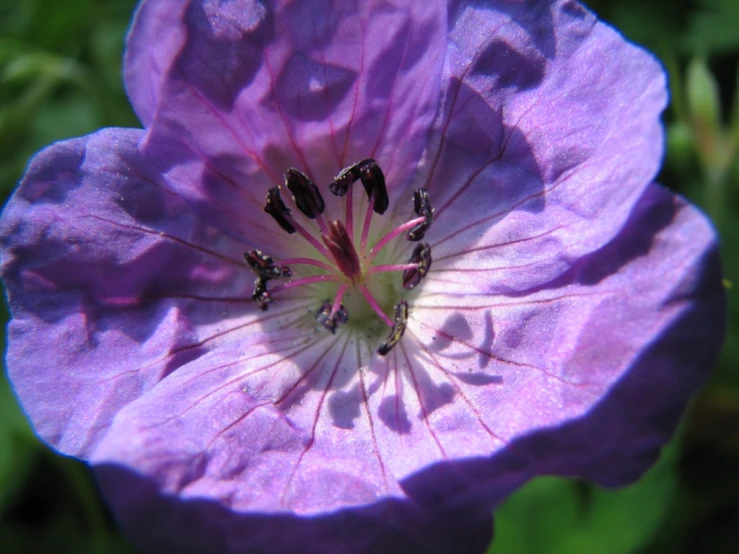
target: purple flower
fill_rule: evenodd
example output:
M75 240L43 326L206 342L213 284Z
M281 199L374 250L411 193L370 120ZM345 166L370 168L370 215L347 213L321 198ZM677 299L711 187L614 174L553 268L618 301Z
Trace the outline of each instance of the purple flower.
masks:
M723 299L713 230L698 210L653 183L664 147L659 115L666 103L664 75L656 61L571 1L330 2L151 1L140 4L128 40L125 75L129 96L146 130L110 129L53 145L37 155L2 217L3 272L13 316L7 360L12 383L38 434L58 451L87 460L95 466L104 492L128 534L152 552L482 552L491 537L493 507L534 474L574 475L611 487L633 481L653 462L689 399L710 368L723 334Z

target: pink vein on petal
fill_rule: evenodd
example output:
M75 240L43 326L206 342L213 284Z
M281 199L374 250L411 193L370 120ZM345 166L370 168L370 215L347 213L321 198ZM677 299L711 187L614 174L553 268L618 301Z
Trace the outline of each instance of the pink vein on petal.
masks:
M423 420L428 429L431 436L438 447L443 457L446 459L447 455L445 450L439 439L430 424L427 411L420 390L410 359L402 341L399 345L405 359L410 376L413 383L413 387L420 405Z
M452 379L453 375L448 372L439 362L436 358L421 341L416 334L411 331L411 335L422 351L426 353L431 359L433 366L440 370L456 391L470 408L478 421L485 431L494 439L508 446L508 442L503 438L492 430L483 419L482 415L474 404L466 396L458 383L458 378Z
M363 18L359 17L361 37L360 54L360 63L359 76L355 81L354 92L354 96L351 114L347 126L344 143L340 157L340 162L339 167L345 167L346 159L352 127L356 114L360 87L360 83L365 73L364 69L365 61L365 34L366 36L365 22Z
M119 227L140 232L154 236L162 237L192 249L219 259L233 265L243 268L244 264L228 257L194 244L175 236L163 232L159 232L146 228L135 225L124 224L94 215L85 215L80 218L87 217Z
M270 178L275 184L281 184L281 179L279 179L272 173L270 169L257 154L257 153L246 146L236 134L227 122L223 119L219 113L205 98L200 95L190 83L183 78L183 79L191 93L197 99L203 104L228 132L242 149L247 154L253 159Z
M426 324L418 319L419 324L424 327L449 340L461 345L487 357L492 361L498 362L523 368L533 369L541 372L545 375L562 383L577 388L585 388L590 385L587 383L573 383L540 367L526 363L509 360L498 356L484 349L479 348L437 328Z
M332 384L347 347L349 340L347 339L344 343L335 364L325 388L321 393L314 417L310 438L300 454L286 483L283 495L283 504L286 504L285 500L287 499L289 489L297 471L304 457L312 447L315 441L316 428L320 417L320 413L327 394ZM308 373L312 371L331 349L331 347L325 350L315 362L313 366L301 379L302 380ZM283 400L288 395L284 395L275 405ZM338 340L331 345L335 346Z
M252 361L271 354L278 354L287 353L275 361L251 371L241 374L231 379L205 394L201 396L193 403L180 412L171 416L163 421L151 426L154 427L180 417L195 407L203 401L224 389L231 386L245 378L258 372L263 371L276 366L285 360L302 353L326 339L322 339L317 342L306 346L301 344L299 348L295 349L290 347L278 350L271 350L236 360L210 368L206 371L195 376L181 385L185 385L202 378L214 372L223 370L245 362ZM269 401L264 404L274 404L274 401ZM260 344L268 344L268 341Z
M292 134L275 89L275 83L274 72L266 52L265 50L264 57L265 67L269 75L270 81L270 87L273 99L291 145L305 171L310 177L314 177L303 151L297 144Z
M368 396L363 374L360 347L360 341L355 341L356 346L357 364L357 368L359 375L359 379L362 396L362 402L367 416L372 438L373 448L381 472L386 493L389 492L389 488L387 478L385 466L377 440L373 419L369 404Z

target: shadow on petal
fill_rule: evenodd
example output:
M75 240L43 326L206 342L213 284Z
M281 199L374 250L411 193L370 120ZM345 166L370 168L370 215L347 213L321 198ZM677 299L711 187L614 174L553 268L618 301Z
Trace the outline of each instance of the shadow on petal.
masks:
M362 508L343 510L321 516L303 517L287 513L272 514L260 513L245 514L232 511L224 503L203 499L187 499L161 493L154 481L118 465L104 464L94 467L97 479L125 533L146 552L156 553L173 552L180 554L241 554L247 552L293 554L367 554L381 552L385 554L447 554L451 552L484 553L492 536L492 517L487 513L459 508L452 511L429 511L412 501L389 499Z
M184 48L178 57L175 66L185 80L221 109L230 112L238 95L255 76L263 63L263 53L266 45L274 40L273 16L268 7L257 1L230 2L227 6L213 0L205 2L192 2L187 10L186 19L188 34Z
M383 423L390 429L399 434L406 434L410 432L411 428L411 424L403 400L397 395L392 395L384 398L381 403L378 410L378 416Z

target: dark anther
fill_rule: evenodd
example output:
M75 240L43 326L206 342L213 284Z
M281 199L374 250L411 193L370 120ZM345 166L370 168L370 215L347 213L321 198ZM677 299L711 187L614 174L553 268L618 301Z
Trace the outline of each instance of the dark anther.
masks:
M427 243L421 243L416 245L410 258L409 263L418 264L416 268L408 269L404 270L403 275L403 287L406 289L412 289L417 286L429 271L432 261L430 247Z
M340 270L349 278L353 278L359 275L361 271L359 259L353 244L343 223L337 220L331 220L328 226L328 234L322 234L323 241L333 256Z
M287 266L276 266L273 259L259 250L252 250L244 254L245 261L251 270L259 277L266 280L281 278L288 278L292 277L292 270Z
M356 163L342 170L339 174L329 185L329 192L338 197L343 197L349 191L350 185L359 179L358 168L359 163Z
M374 212L383 215L389 206L389 198L387 192L384 175L378 164L373 160L366 160L360 163L360 178L368 197L370 198L374 197L374 203L373 208Z
M333 194L340 197L345 195L348 192L350 185L360 179L366 191L368 198L374 198L374 202L373 211L381 215L385 213L389 205L389 198L387 192L384 175L376 161L372 159L365 159L350 166L341 171L339 174L329 186L329 191Z
M325 211L325 203L317 187L306 175L294 168L289 168L284 175L285 185L289 189L298 208L307 218L314 219Z
M267 289L267 284L268 280L258 276L254 284L254 291L251 298L257 305L261 311L265 311L268 309L268 305L272 302L271 296Z
M395 305L394 323L388 338L378 347L377 352L379 355L384 356L401 340L406 328L408 316L408 303L404 300Z
M414 210L417 216L426 218L425 220L412 228L407 235L408 239L415 242L421 240L431 225L433 216L433 210L431 206L428 194L425 189L418 189L414 191Z
M336 313L331 314L332 305L328 302L324 302L319 310L316 314L316 319L319 324L333 334L335 334L337 326L348 322L348 312L342 303Z
M269 189L266 198L266 204L264 211L273 217L283 230L284 230L291 234L295 232L295 228L289 219L290 210L285 205L281 198L279 188L275 186Z

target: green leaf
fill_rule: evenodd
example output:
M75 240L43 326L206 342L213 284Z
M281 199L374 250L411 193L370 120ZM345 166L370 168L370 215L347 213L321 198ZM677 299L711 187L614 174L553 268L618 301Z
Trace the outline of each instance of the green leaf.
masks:
M721 104L716 80L703 59L694 57L688 65L686 76L686 97L691 118L700 128L702 132L717 134L721 121Z
M24 480L29 466L28 461L34 454L36 447L35 438L11 390L5 375L0 375L0 508L4 505Z
M725 53L739 47L739 3L735 0L700 0L698 10L692 15L690 27L683 40L683 45L686 52L699 52L705 55L717 53Z
M496 536L490 551L495 554L592 554L597 551L612 554L624 554L633 552L653 538L667 512L670 502L677 490L674 468L677 446L672 446L664 452L658 464L639 482L619 491L603 490L587 483L551 477L540 477L533 480L508 499L496 513Z

